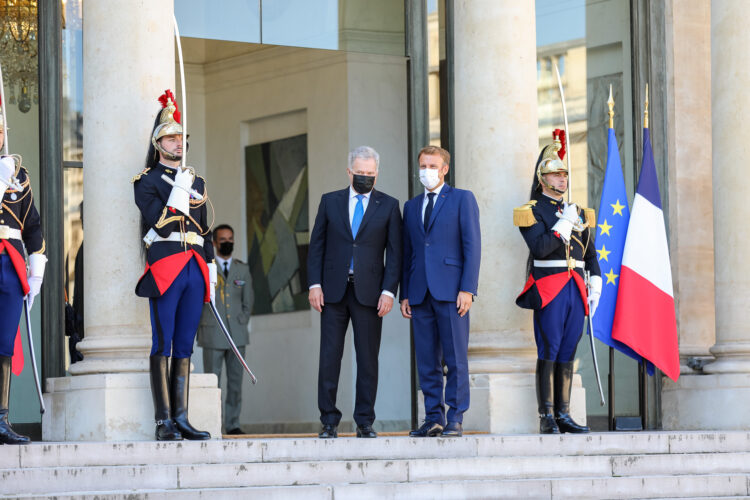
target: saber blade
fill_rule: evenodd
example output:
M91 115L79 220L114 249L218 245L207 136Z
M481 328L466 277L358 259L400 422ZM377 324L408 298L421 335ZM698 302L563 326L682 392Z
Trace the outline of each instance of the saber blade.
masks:
M231 337L230 333L224 324L213 302L209 302L211 310L231 348L233 352L251 378L252 383L256 385L257 379L245 361Z
M570 144L571 140L569 130L567 112L564 91L560 73L557 64L554 64L555 68L561 100L563 115L566 140L566 160L568 172L568 181L567 200L569 204L571 201L572 184L571 153L571 149Z
M600 405L603 406L605 405L605 400L601 381L600 377L596 353L595 349L593 321L591 315L588 315L589 335L593 362L596 379L600 397Z
M3 147L4 151L4 155L9 155L8 136L8 124L6 114L6 103L4 91L4 82L2 70L2 66L0 63L0 100L2 111L3 124L4 132L4 143Z
M181 158L181 167L185 168L186 163L187 149L186 139L187 135L187 117L186 102L185 79L184 65L180 35L176 16L173 15L175 36L178 53L179 66L180 70L181 97L182 103L181 121L182 131L183 152Z
M24 310L26 322L26 327L28 340L28 344L32 366L33 373L38 397L40 404L40 414L45 414L45 408L38 372L34 349L29 302L28 295L24 299Z

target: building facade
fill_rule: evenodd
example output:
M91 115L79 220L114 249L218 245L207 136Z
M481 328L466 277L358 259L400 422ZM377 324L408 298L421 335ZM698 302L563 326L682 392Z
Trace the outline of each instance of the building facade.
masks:
M247 359L260 381L243 389L242 427L255 433L309 432L317 428L316 378L319 316L306 305L305 266L309 232L321 194L345 186L346 153L364 143L382 153L378 188L403 201L420 191L414 153L430 142L453 152L450 183L475 192L480 206L483 248L479 295L473 309L469 351L473 401L465 422L467 428L490 432L535 432L534 349L531 315L513 302L524 281L525 248L509 214L527 200L536 155L562 120L554 66L560 69L568 104L574 199L597 209L606 159L607 95L612 84L615 102L615 124L628 191L632 197L640 165L642 109L648 82L651 131L669 239L683 374L676 384L658 375L647 380L647 409L639 409L638 365L627 357L614 356L615 412L618 416L646 415L647 428L724 429L748 428L734 404L750 392L750 335L740 322L749 291L743 280L742 235L728 226L741 211L741 175L734 175L744 159L742 86L749 81L742 0L572 0L567 2L492 0L260 0L256 2L189 0L136 1L68 0L30 5L27 15L35 21L34 54L25 61L11 60L5 47L23 43L4 32L0 60L14 99L6 104L12 152L22 154L41 207L50 258L41 306L34 311L34 326L49 410L40 422L28 368L14 387L11 420L39 429L47 440L142 439L151 435L151 404L146 373L150 331L146 302L132 292L143 267L130 179L142 169L159 94L172 87L182 102L172 19L178 20L184 57L190 164L207 180L217 220L236 228L236 256L250 263L256 299ZM393 311L384 319L377 411L380 430L406 430L416 421L420 407L407 321ZM608 407L599 407L588 349L580 348L573 411L596 429L606 430ZM221 399L214 376L203 374L199 356L194 356L194 420L216 430ZM64 332L64 298L80 313L82 361L71 364ZM354 359L348 346L338 395L343 409L354 405ZM24 71L7 72L10 67L36 70L36 80L23 80ZM598 346L601 369L607 370L608 349Z

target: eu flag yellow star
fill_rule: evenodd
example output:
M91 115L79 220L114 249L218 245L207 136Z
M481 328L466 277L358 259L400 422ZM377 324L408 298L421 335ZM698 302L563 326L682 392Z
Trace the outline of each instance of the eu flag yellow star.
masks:
M596 250L599 255L598 261L603 259L608 262L608 255L613 252L607 251L605 245L602 245L602 248Z
M606 218L603 223L604 224L598 224L598 226L601 230L600 235L604 235L605 234L609 236L611 236L609 230L613 227L612 225L608 225Z
M618 214L622 216L622 209L626 207L625 206L620 204L618 199L615 204L610 204L610 205L613 209L613 215L617 215Z
M610 269L609 273L604 274L606 275L607 280L605 284L610 284L610 283L614 285L616 284L615 280L620 276L616 274L615 275L612 269Z

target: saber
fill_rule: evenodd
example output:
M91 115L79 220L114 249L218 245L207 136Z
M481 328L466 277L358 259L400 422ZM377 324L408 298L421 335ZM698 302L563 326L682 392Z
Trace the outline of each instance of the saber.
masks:
M566 135L567 149L566 160L568 172L568 179L567 202L571 203L572 181L572 176L571 161L570 157L571 153L571 149L570 144L571 140L569 132L568 120L563 85L557 64L554 64L555 68L561 100L563 114L565 134Z
M589 310L587 318L589 337L595 375L600 397L600 405L605 406L605 400L601 381L599 373L598 363L595 348L594 333L594 329L592 317ZM588 285L590 277L590 272L585 270L585 277L588 289Z
M247 364L233 341L229 332L223 322L213 302L209 302L211 310L232 350L235 355L251 378L252 383L256 385L257 379Z
M4 132L4 155L8 156L9 152L7 126L8 124L6 114L6 103L4 91L4 83L2 70L2 66L0 63L0 106L2 109L2 113Z
M185 168L186 163L187 149L186 136L187 138L187 117L186 102L185 79L184 66L181 42L176 16L173 15L174 26L180 71L181 96L182 104L181 122L182 130L183 153L181 157L181 168Z
M24 310L26 322L26 326L28 341L33 373L38 397L40 404L40 414L45 414L45 407L43 399L41 386L38 374L36 360L34 350L33 338L31 326L29 299L28 295L24 297Z

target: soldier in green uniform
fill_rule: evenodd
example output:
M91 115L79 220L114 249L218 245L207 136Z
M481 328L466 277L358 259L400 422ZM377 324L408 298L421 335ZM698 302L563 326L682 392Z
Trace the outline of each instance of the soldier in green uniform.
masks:
M240 353L245 356L245 346L249 343L248 329L254 298L250 270L248 265L232 256L234 245L234 232L230 225L223 224L214 228L213 239L218 278L216 286L216 307ZM243 368L240 362L235 356L208 306L205 305L198 333L198 345L203 348L204 372L215 373L220 379L222 370L222 363L226 364L227 385L224 412L224 429L226 434L243 434L239 422L241 407L241 395Z

